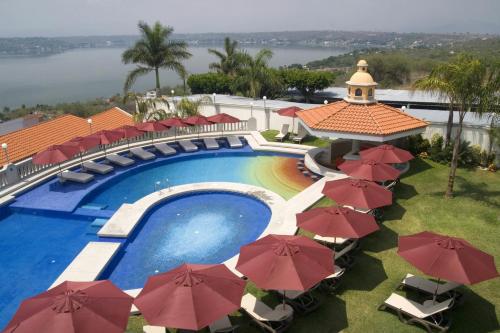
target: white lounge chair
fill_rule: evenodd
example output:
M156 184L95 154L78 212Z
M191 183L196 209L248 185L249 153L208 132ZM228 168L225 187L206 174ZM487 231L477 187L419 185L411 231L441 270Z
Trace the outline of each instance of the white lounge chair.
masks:
M146 333L165 333L167 332L166 327L157 326L145 325L147 326L143 326L143 332Z
M328 246L341 245L342 245L351 239L347 238L335 237L326 237L318 235L315 235L313 239L317 241L323 243Z
M245 145L243 143L237 136L231 135L232 136L227 136L226 138L228 142L230 148L241 148Z
M145 160L151 160L156 158L156 155L148 151L147 151L141 147L130 148L130 153L134 156L140 159Z
M388 308L396 312L401 321L407 324L419 324L425 327L429 333L433 332L433 328L443 332L447 331L451 324L451 320L447 319L443 316L443 312L450 309L453 305L454 299L450 298L442 302L427 301L426 303L422 304L412 301L396 293L392 293L389 298L386 299L383 304L379 306L379 310L385 310Z
M451 281L444 283L437 284L437 283L421 277L408 273L402 281L400 282L399 289L408 288L427 294L432 295L436 294L438 296L445 295L451 297L457 297L462 295L455 290L455 289L462 285Z
M228 316L223 316L223 317L216 321L210 325L209 324L209 329L211 333L231 333L235 332L238 327L237 325L232 325L232 324Z
M115 169L111 166L106 164L97 163L93 161L86 161L88 162L83 162L83 170L88 171L95 173L102 174L106 174L113 171Z
M292 138L294 143L298 143L300 144L307 135L308 134L304 127L300 126L299 125L298 134Z
M342 250L338 251L335 251L334 256L335 262L342 266L342 267L347 269L351 268L354 264L354 259L350 254L358 245L358 241L354 239L349 245L345 246Z
M189 140L183 140L179 141L179 144L185 152L193 152L198 150L198 147Z
M174 155L178 152L176 150L167 144L165 143L158 143L154 145L155 149L159 151L162 155L167 156Z
M309 290L305 291L287 290L286 291L280 290L275 290L281 297L285 297L285 302L291 306L295 311L302 313L309 313L313 311L319 307L320 303L319 299L316 298L311 292L316 286Z
M87 183L94 179L94 176L91 174L80 172L75 172L66 170L58 174L59 181L62 183L69 181L81 183Z
M291 314L287 316L283 316L283 311L272 309L264 303L251 294L247 293L242 297L241 308L263 329L272 333L283 332L290 326L293 319L293 310L290 311Z
M129 166L135 163L135 161L134 160L127 157L122 156L117 154L108 154L106 158L108 161L114 164L124 167Z
M283 141L285 138L289 133L289 124L283 124L281 129L279 133L275 136L275 140L279 141Z
M345 268L342 268L336 265L334 267L335 270L334 273L330 275L321 281L319 286L324 290L328 292L333 292L339 287L341 279L346 270Z
M220 148L220 147L217 141L213 138L204 138L203 141L205 145L207 150L215 150Z

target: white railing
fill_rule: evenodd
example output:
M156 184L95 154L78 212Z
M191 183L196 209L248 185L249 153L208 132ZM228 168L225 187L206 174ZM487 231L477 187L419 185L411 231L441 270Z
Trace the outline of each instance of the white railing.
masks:
M157 140L166 139L174 139L174 135L179 137L181 136L198 134L203 135L214 133L242 131L248 131L247 121L240 121L242 122L227 124L218 124L198 126L194 126L177 128L177 130L171 129L163 132L147 133L135 138L129 139L129 144L135 146L143 146L151 144L151 139ZM56 165L39 165L33 164L31 156L30 158L17 162L12 165L5 166L0 171L0 191L3 191L32 177L42 173L51 169L57 170ZM127 140L120 140L120 141L88 151L82 155L82 159L97 158L102 156L104 149L115 152L127 150ZM71 160L64 162L60 167L65 168L75 166L80 163L80 155L77 156ZM8 171L14 165L13 171Z

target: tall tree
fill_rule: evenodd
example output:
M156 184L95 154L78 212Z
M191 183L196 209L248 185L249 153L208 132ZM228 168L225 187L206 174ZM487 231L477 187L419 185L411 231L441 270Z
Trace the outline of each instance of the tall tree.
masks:
M262 88L268 80L272 74L268 65L269 62L273 55L272 51L268 49L262 49L253 57L245 52L242 57L243 65L238 74L235 84L236 90L242 92L247 96L254 98L261 97Z
M232 76L236 75L237 72L241 67L243 59L242 53L238 49L238 44L236 40L231 40L228 36L224 40L224 52L214 49L208 49L209 53L216 56L220 61L209 64L209 68L218 72L226 74Z
M170 39L173 32L173 28L168 26L163 26L157 21L151 28L146 22L139 22L138 27L142 37L136 42L134 46L126 50L122 55L122 59L123 63L127 64L131 63L138 64L137 68L128 73L124 86L124 90L128 91L139 76L145 75L153 71L155 72L156 84L156 90L159 91L160 85L159 71L161 68L173 70L180 74L186 71L181 61L191 58L191 54L187 50L187 44L182 41L175 41Z

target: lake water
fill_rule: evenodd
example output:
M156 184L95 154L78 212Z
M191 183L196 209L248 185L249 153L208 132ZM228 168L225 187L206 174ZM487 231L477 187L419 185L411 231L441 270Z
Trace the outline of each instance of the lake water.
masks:
M121 59L122 49L78 49L71 51L47 57L33 58L0 58L0 107L8 106L13 107L22 105L51 104L61 102L82 101L100 97L108 97L121 92L126 75L135 66L122 64ZM343 53L342 51L321 49L310 49L279 48L273 49L274 55L270 64L275 67L297 63L304 63ZM208 72L208 64L217 60L208 53L206 48L194 47L189 50L194 56L185 63L187 70L192 73ZM134 90L143 91L154 87L154 77L152 74L138 79L134 86ZM175 85L180 83L180 78L172 71L162 71L160 76L162 85ZM259 49L248 47L247 51L251 54L257 53Z

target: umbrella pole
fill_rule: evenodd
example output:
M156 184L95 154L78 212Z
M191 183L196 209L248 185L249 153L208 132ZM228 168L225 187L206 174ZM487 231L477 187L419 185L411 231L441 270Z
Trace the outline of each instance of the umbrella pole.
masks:
M83 153L81 152L80 151L80 156L81 166L83 169L83 158L82 157Z
M286 297L286 290L283 290L283 302L282 300L283 306L283 310L284 310L286 309L286 305L285 301Z
M440 283L440 279L439 277L436 284L436 288L433 296L433 306L435 303L436 299L438 290Z
M292 120L292 135L294 135L294 123L295 117L293 117Z
M106 145L103 145L103 151L104 149L105 158L107 156L106 147Z
M62 172L61 168L60 163L58 163L58 167L60 175L62 176Z

